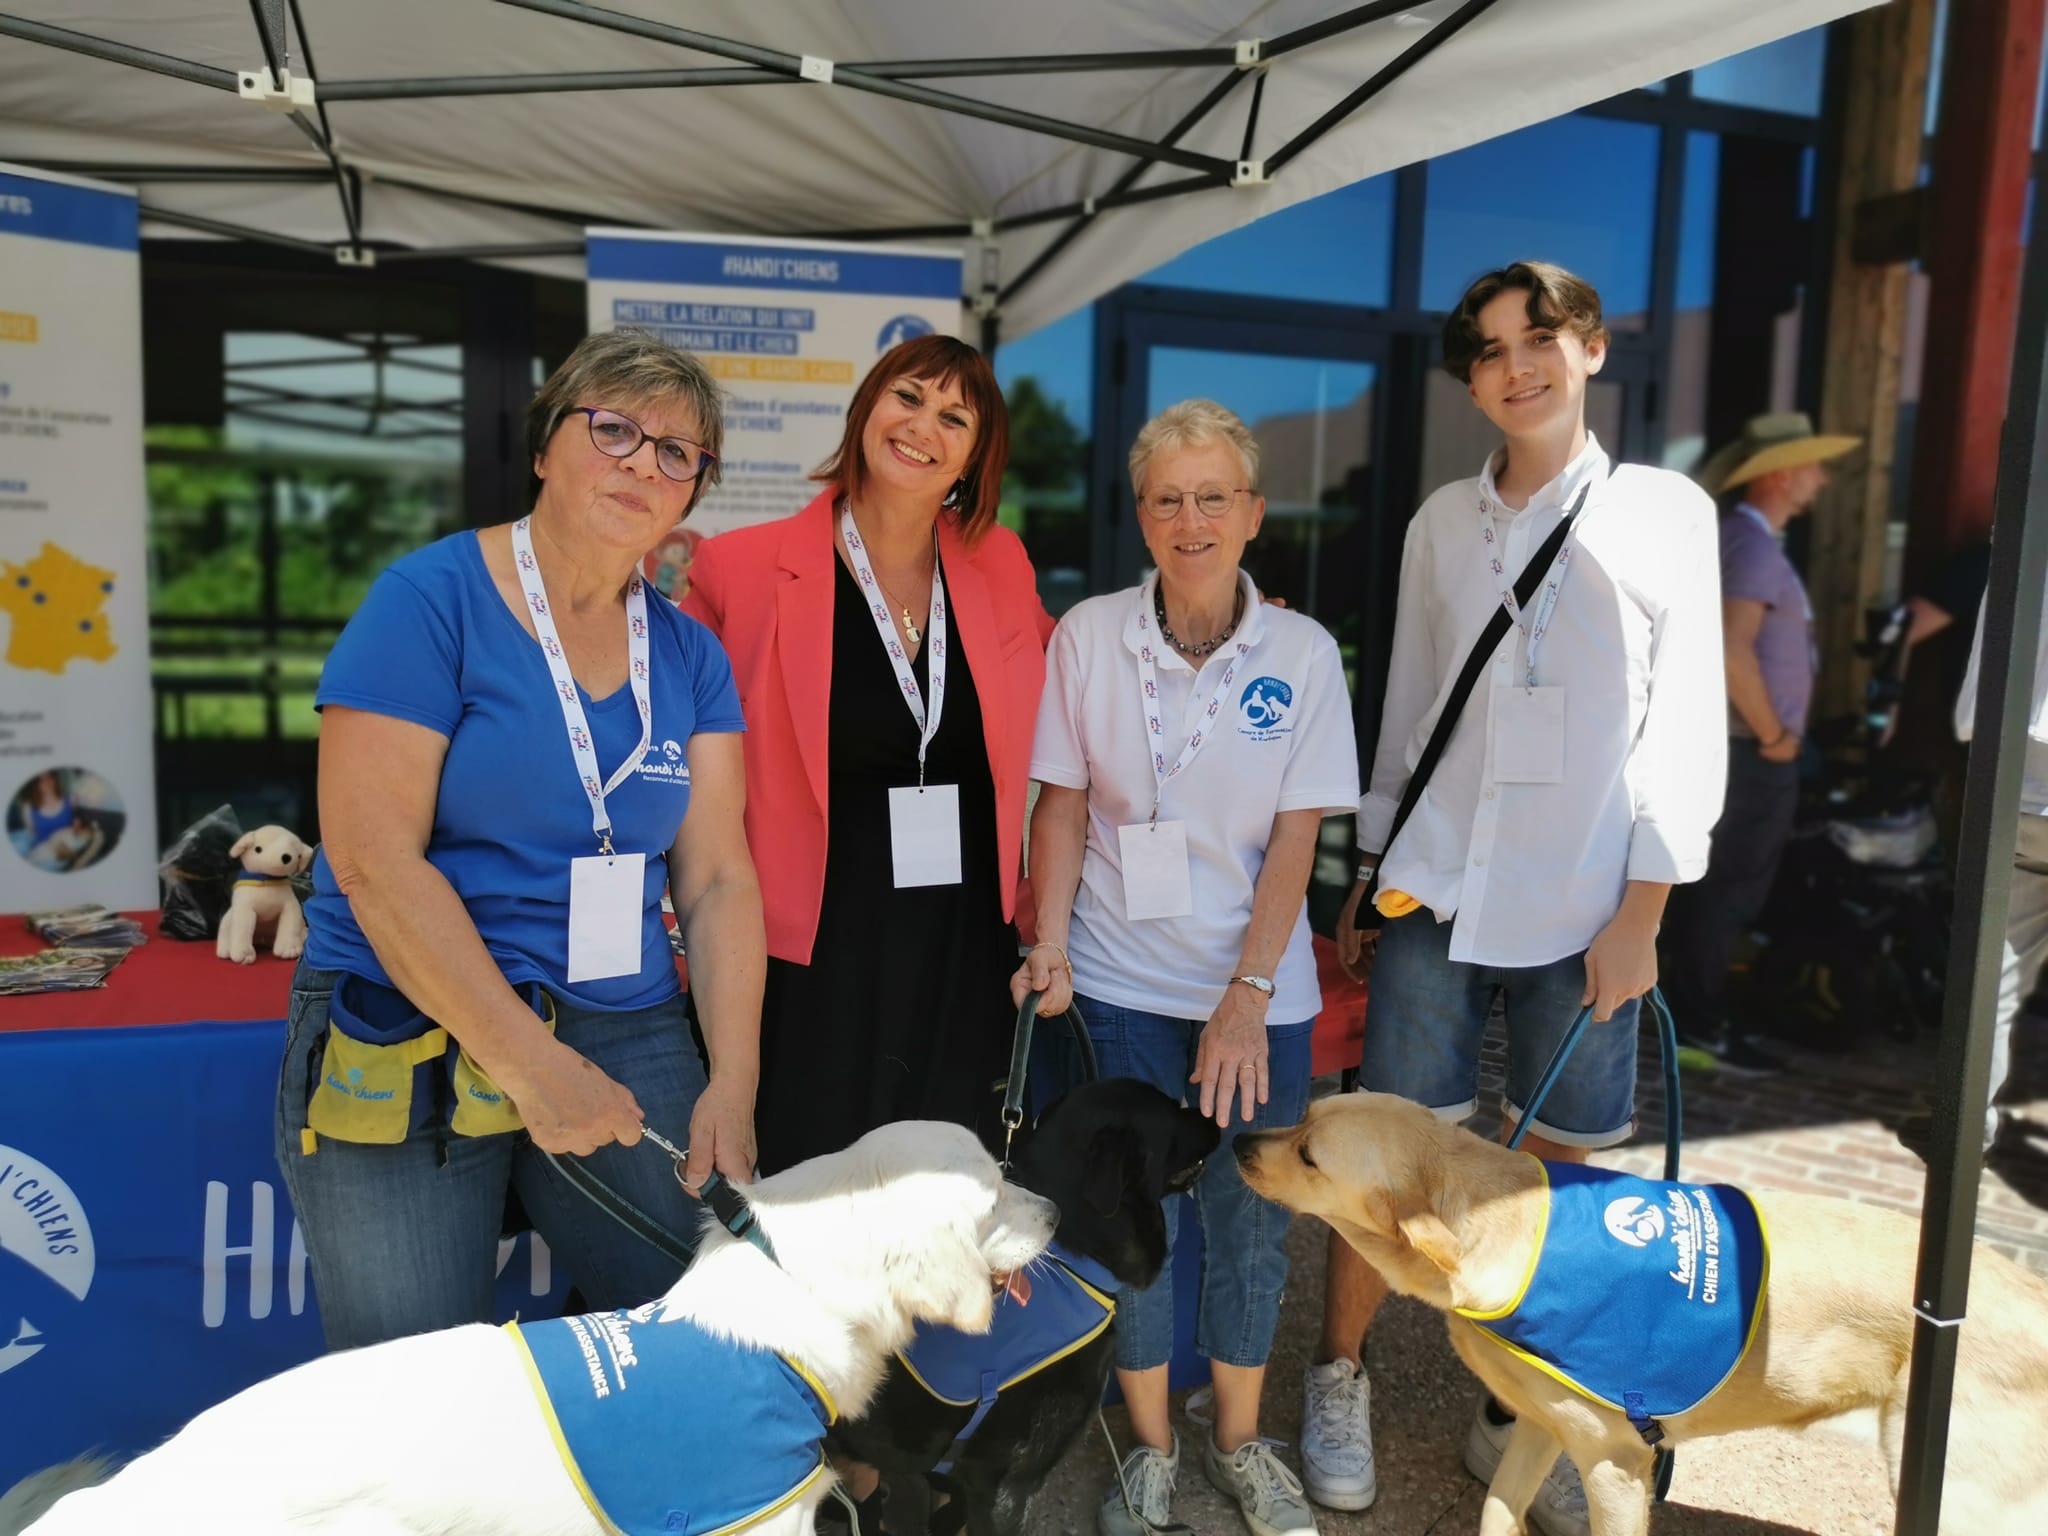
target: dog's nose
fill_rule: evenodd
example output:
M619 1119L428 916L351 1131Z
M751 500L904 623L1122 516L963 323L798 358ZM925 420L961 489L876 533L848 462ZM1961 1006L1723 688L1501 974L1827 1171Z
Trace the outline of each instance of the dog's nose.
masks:
M1245 1133L1236 1138L1233 1144L1233 1151L1240 1165L1248 1165L1256 1154L1258 1145L1255 1133Z

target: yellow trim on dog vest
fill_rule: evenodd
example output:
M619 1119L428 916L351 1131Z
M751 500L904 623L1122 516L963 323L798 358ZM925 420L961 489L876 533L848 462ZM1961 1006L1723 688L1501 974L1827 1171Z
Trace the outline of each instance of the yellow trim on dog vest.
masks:
M1576 1164L1542 1164L1548 1195L1529 1270L1513 1302L1493 1311L1454 1309L1508 1351L1580 1395L1626 1415L1647 1443L1655 1445L1664 1433L1657 1421L1690 1411L1711 1398L1739 1368L1756 1337L1768 1284L1768 1235L1754 1200L1734 1186L1669 1183Z

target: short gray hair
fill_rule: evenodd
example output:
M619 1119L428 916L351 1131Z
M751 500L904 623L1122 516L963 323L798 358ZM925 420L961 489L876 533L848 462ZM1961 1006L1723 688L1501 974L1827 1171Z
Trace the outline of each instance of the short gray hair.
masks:
M1220 441L1235 449L1242 460L1249 489L1256 491L1259 484L1260 451L1256 438L1237 414L1213 400L1197 398L1171 405L1152 418L1140 431L1129 453L1129 471L1134 493L1143 491L1144 476L1152 457L1163 449L1193 448Z
M673 403L687 410L697 422L700 445L715 456L722 454L724 393L701 360L644 329L625 328L588 335L553 372L534 397L527 411L526 432L529 463L542 454L565 413L581 405L600 405L613 408ZM720 477L723 462L716 457L692 486L692 506Z

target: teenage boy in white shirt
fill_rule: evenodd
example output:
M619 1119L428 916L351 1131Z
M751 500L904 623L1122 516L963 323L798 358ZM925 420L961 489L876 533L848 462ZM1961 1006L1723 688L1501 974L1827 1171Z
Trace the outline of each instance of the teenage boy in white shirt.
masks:
M1637 466L1614 466L1584 425L1587 382L1604 364L1608 335L1593 287L1550 263L1521 262L1478 279L1444 324L1444 365L1506 439L1477 476L1438 489L1412 519L1405 540L1394 641L1375 763L1357 820L1362 869L1337 930L1346 965L1373 973L1360 1087L1408 1096L1457 1121L1475 1112L1484 1022L1496 998L1504 1002L1509 1034L1505 1129L1512 1128L1557 1042L1586 1004L1594 1018L1522 1145L1544 1159L1578 1161L1633 1134L1638 1001L1656 982L1655 932L1671 885L1701 877L1726 775L1716 515L1711 499L1683 475ZM1305 1375L1303 1473L1309 1496L1333 1508L1365 1508L1376 1494L1362 1338L1387 1290L1381 1275L1332 1234L1321 1354ZM1483 671L1411 816L1388 847L1395 811L1456 679L1497 605L1514 619ZM1548 1536L1587 1536L1583 1490L1563 1457L1531 1511ZM1512 1421L1487 1400L1467 1437L1467 1468L1489 1480ZM1525 608L1513 602L1516 579L1574 508L1572 530ZM1383 862L1374 910L1358 911L1372 870Z

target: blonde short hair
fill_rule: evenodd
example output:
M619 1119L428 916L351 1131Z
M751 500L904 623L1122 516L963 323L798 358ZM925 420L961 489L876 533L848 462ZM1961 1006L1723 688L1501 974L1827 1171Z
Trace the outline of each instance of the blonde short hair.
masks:
M715 456L691 485L691 506L721 480L725 394L704 363L693 354L669 344L647 329L628 327L587 335L545 382L529 404L526 421L528 463L542 455L565 413L582 405L617 409L672 404L686 410L697 423L699 445ZM535 479L529 489L537 494L539 482Z
M1151 419L1139 432L1129 453L1129 472L1134 493L1142 492L1145 474L1152 457L1163 449L1193 448L1221 441L1236 450L1243 464L1249 489L1256 491L1259 484L1260 450L1256 439L1237 414L1211 399L1189 399L1170 406Z

